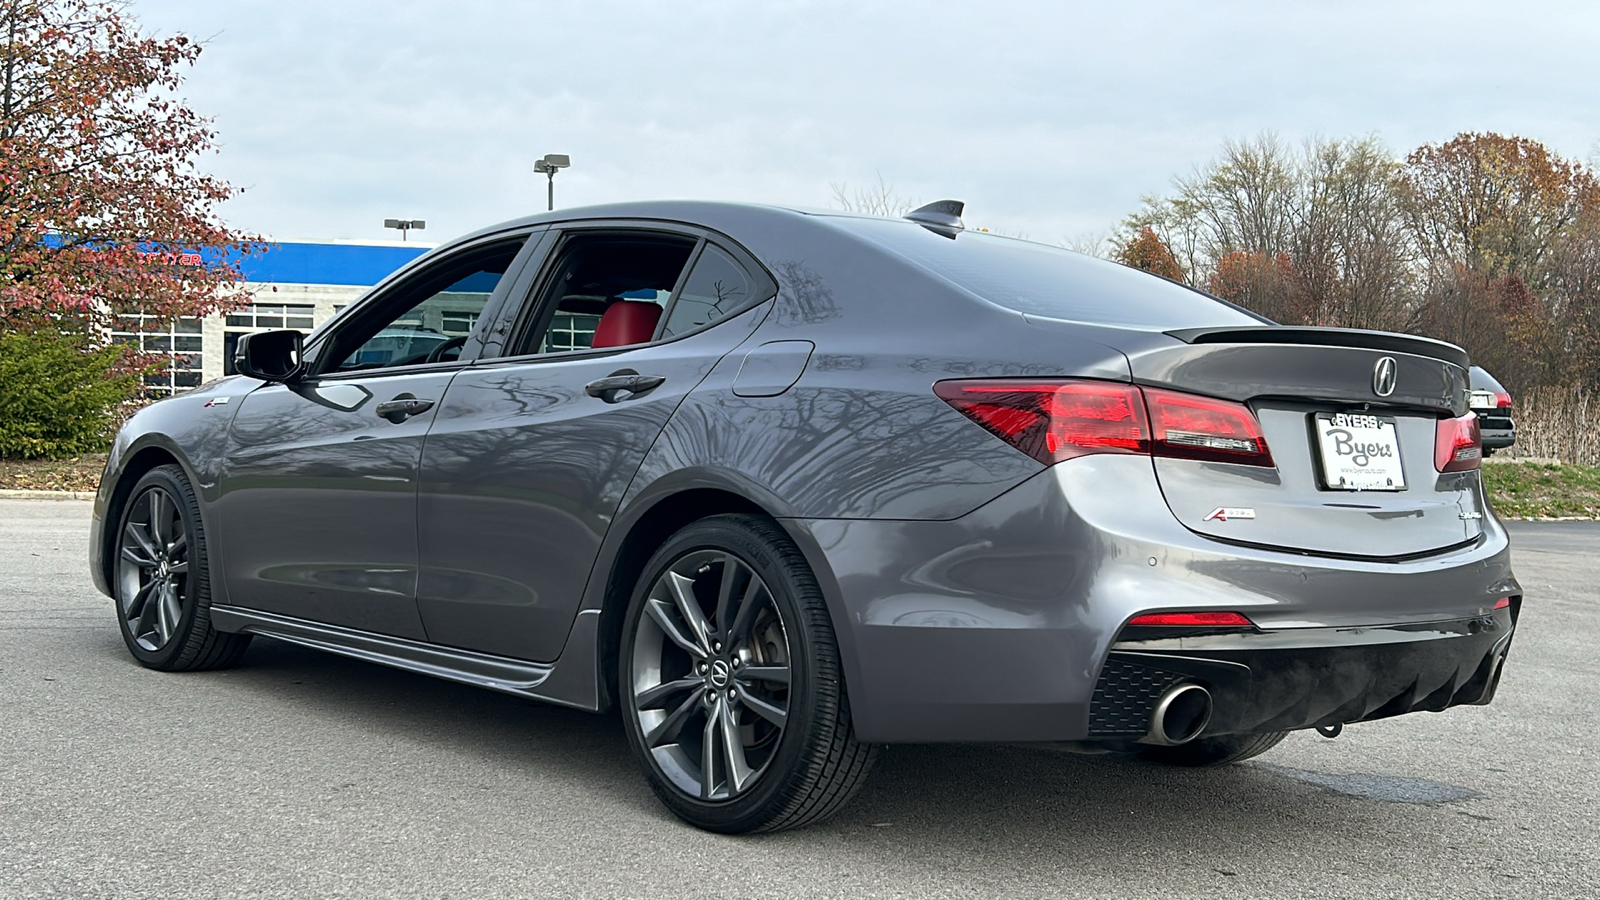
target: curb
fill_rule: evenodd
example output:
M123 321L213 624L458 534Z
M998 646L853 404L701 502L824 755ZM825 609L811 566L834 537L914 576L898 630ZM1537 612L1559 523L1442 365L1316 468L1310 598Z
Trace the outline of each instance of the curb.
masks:
M62 501L72 500L81 501L93 501L97 493L89 491L33 490L5 489L0 489L0 499L39 500Z

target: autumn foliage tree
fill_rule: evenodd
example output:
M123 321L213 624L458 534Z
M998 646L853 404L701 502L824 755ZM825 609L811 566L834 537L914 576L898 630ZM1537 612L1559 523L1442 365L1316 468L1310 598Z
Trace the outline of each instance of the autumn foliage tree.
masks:
M1210 293L1283 323L1300 324L1307 318L1303 296L1297 288L1295 267L1287 253L1270 254L1237 250L1225 254L1220 258L1205 284Z
M238 280L237 255L255 247L255 241L223 224L214 211L235 189L197 169L197 160L215 146L210 124L176 97L183 69L195 61L202 48L185 36L158 38L141 33L123 4L80 0L0 0L0 331L28 332L44 328L93 336L102 334L119 313L138 311L158 322L211 313L229 302L224 288Z
M1125 265L1146 271L1174 281L1187 282L1187 276L1168 247L1149 225L1145 225L1121 247L1117 260Z
M1286 323L1397 329L1408 328L1412 318L1410 284L1414 252L1397 190L1398 163L1383 145L1372 137L1356 141L1314 140L1296 151L1269 133L1253 140L1227 142L1219 158L1176 181L1173 196L1146 198L1145 207L1124 221L1125 233L1151 228L1174 253L1195 284L1215 284L1251 299L1228 298Z
M1544 264L1552 249L1600 189L1593 174L1579 163L1559 158L1534 140L1490 134L1464 133L1441 145L1426 144L1408 155L1401 174L1404 198L1413 229L1430 258L1463 265L1490 278L1515 275L1532 285L1540 285L1549 274Z
M1125 219L1123 261L1138 266L1131 249L1158 240L1189 275L1191 283L1285 324L1325 325L1416 332L1459 344L1517 394L1540 387L1600 388L1600 184L1592 170L1526 138L1465 132L1440 145L1426 144L1400 159L1376 140L1312 140L1295 151L1270 134L1252 140L1227 142L1218 158L1175 180L1171 195L1146 198L1143 209Z

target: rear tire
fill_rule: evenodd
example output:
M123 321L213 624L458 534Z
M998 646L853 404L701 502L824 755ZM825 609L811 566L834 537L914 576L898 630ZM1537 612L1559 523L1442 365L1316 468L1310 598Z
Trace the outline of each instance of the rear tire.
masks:
M1177 746L1154 746L1141 749L1139 756L1145 759L1165 764L1189 767L1217 766L1242 761L1259 755L1273 748L1285 738L1288 731L1257 734L1229 735L1207 738L1203 737Z
M855 740L836 639L820 588L800 552L779 526L762 516L719 515L690 524L669 538L648 562L632 594L619 647L619 695L629 741L655 793L674 814L699 828L722 833L772 832L812 824L834 813L858 791L875 759L876 747Z
M143 666L163 671L191 671L221 668L235 664L248 645L252 636L219 632L210 623L211 602L207 543L195 494L181 466L167 465L150 470L135 484L117 522L110 574L120 632L131 653Z

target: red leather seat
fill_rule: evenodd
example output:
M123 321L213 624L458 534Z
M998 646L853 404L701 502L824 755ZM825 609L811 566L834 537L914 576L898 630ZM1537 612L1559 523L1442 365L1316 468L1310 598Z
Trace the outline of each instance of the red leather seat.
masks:
M662 312L662 307L652 302L632 300L618 300L607 307L596 329L591 346L596 349L646 343L652 339Z

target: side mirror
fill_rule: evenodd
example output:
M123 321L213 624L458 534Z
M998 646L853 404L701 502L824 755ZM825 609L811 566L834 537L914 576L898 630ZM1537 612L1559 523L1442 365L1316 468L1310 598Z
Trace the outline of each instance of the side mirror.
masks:
M243 335L238 339L234 356L234 367L238 373L267 382L291 382L299 379L303 373L303 335L297 330L279 330Z

